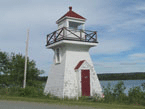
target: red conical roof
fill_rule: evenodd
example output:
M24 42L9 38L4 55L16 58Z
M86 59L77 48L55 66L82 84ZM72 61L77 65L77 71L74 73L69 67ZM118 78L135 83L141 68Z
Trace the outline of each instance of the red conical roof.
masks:
M65 17L71 17L80 19L85 20L86 20L86 19L73 11L72 12L72 7L69 7L69 11L63 16L59 19L58 18L57 22Z

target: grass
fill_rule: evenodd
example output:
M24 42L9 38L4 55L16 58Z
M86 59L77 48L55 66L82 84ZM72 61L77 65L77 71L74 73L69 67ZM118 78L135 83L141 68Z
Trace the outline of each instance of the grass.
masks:
M110 104L106 103L98 103L97 101L95 102L79 101L67 100L54 99L50 99L42 97L43 98L39 97L41 98L37 97L36 98L28 97L20 97L12 96L0 95L0 100L4 100L15 101L20 101L33 102L44 103L53 104L66 105L75 106L73 105L84 106L97 108L101 109L99 108L104 109L145 109L145 107L144 106L140 106L136 104L135 106L134 104L130 105L118 104L114 103Z
M0 89L0 100L20 101L33 102L39 102L52 104L57 105L55 104L64 105L81 106L98 108L101 109L145 109L145 91L141 90L141 89L138 85L138 87L131 88L128 93L128 95L127 97L124 93L125 88L123 82L119 82L118 84L113 87L115 88L110 88L109 84L105 89L104 87L104 92L105 98L100 98L95 95L92 97L80 97L79 100L68 99L68 98L61 99L53 95L49 94L46 96L44 95L43 90L44 90L43 87L29 86L28 86L24 89L19 87L1 88Z

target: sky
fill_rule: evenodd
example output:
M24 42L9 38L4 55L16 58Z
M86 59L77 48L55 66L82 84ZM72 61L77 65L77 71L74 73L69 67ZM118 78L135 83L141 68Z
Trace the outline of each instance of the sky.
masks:
M20 53L25 55L25 45L27 33L28 28L30 30L29 39L29 47L28 54L30 59L35 61L38 68L45 71L44 76L49 75L49 70L52 63L53 57L53 51L46 48L46 35L56 30L57 30L57 26L56 21L68 11L68 7L71 6L73 11L79 14L87 19L85 26L87 30L97 31L98 37L98 46L90 49L90 55L94 64L95 69L97 74L106 73L117 73L140 72L145 72L145 0L0 0L0 50L10 53L12 52L16 53Z

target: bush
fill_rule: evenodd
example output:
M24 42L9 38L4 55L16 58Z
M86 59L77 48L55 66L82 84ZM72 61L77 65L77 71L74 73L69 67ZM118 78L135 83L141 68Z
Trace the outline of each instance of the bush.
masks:
M9 88L8 89L8 95L13 96L19 96L21 92L20 93L21 88L19 87L11 87Z
M111 103L115 102L118 103L124 103L122 102L127 103L128 103L127 99L128 101L128 97L125 95L124 90L127 88L123 85L125 84L121 81L119 82L118 82L112 89L110 84L109 82L106 88L104 88L104 94L105 96L103 101L102 99L102 102Z
M114 97L118 99L120 96L124 95L124 90L127 88L123 85L125 84L121 81L117 83L113 89L113 93Z
M124 102L122 101L126 100L127 97L126 96L124 92L124 90L127 88L123 85L125 84L121 81L117 83L113 89L113 95L114 99L118 101L119 102Z
M145 83L142 83L141 85L143 89L144 91L145 89Z
M8 92L8 88L0 88L0 95L6 95Z
M4 95L15 96L19 96L34 97L43 97L44 96L43 93L43 89L38 88L29 86L28 85L25 89L20 87L16 87L6 88L0 89L0 95Z
M39 97L43 96L43 90L42 89L30 86L26 87L26 88L21 90L21 96L34 97Z
M106 88L104 86L104 94L105 98L104 96L104 102L110 103L114 100L113 93L111 86L111 84L109 82Z
M144 104L145 105L145 94L138 85L137 87L130 88L129 92L128 90L128 96L130 104L131 103L135 103L136 102L142 104ZM144 102L144 103L142 102L143 100Z

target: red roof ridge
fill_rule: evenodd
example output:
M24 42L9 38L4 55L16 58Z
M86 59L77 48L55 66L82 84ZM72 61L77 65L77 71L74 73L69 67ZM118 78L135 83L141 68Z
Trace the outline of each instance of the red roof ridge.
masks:
M73 11L72 12L72 7L70 5L69 10L69 11L59 19L55 22L57 22L63 18L66 17L71 17L85 20L87 19L85 18Z

